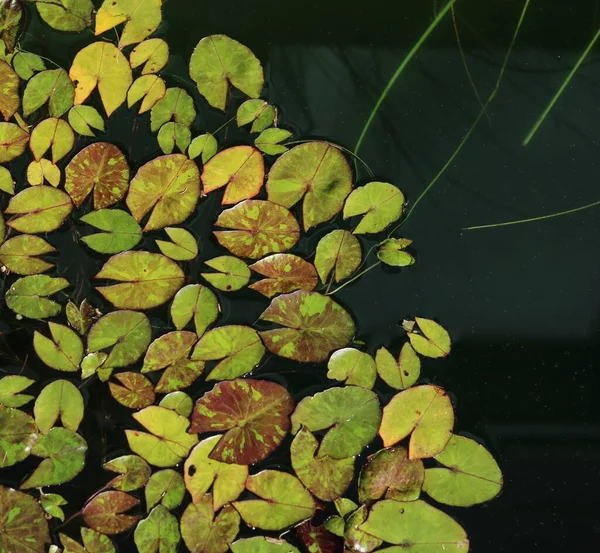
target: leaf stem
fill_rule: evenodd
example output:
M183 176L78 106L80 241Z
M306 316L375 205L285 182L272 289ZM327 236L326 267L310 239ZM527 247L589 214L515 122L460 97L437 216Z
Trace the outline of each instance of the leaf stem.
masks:
M381 264L381 261L377 261L377 262L360 272L343 284L336 288L332 291L325 294L327 295L332 295L336 293L355 281L368 272L374 268Z
M225 127L234 120L236 119L236 116L233 116L214 131L210 134L214 135Z

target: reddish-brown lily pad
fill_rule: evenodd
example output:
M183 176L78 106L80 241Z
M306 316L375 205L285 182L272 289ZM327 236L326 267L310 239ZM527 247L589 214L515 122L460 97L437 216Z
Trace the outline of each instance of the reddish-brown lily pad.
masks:
M304 544L306 551L313 553L341 553L343 550L343 539L331 533L323 526L314 526L309 520L295 527L294 531L299 540Z
M152 384L145 376L135 372L116 373L115 378L123 385L119 385L112 382L109 383L110 392L114 399L126 407L137 410L142 409L154 403L155 396Z
M139 504L139 500L128 494L120 491L107 491L99 494L86 504L82 511L83 517L86 524L94 530L103 534L112 535L121 533L126 531L133 527L140 518L136 516L130 515L124 513Z
M318 278L316 270L312 264L297 256L290 254L279 253L271 255L257 262L250 266L252 270L268 278L266 278L251 285L250 288L255 290L268 297L272 297L278 294L289 293L299 289L307 291L312 291L318 285Z

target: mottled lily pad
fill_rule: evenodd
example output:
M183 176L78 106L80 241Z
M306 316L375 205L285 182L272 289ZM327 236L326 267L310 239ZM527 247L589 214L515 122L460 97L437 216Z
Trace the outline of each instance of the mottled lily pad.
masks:
M172 514L162 505L158 505L153 508L148 517L138 522L134 534L134 541L139 553L176 553L180 540L179 526L177 518Z
M0 406L0 468L4 468L9 467L25 459L31 454L31 450L38 438L37 427L33 419L25 413L17 409ZM0 514L4 505L0 503ZM4 521L0 518L0 529ZM2 533L0 533L0 541L2 538Z
M109 384L109 390L114 399L122 405L131 409L139 410L154 404L155 397L152 382L143 375L135 372L116 373L115 377L122 385L111 382Z
M139 500L124 492L120 491L107 491L94 496L84 507L82 511L84 521L92 529L103 534L112 535L121 533L126 531L133 527L138 521L139 517L132 515L124 514L129 510L139 504Z
M134 455L123 455L103 464L104 469L118 474L107 485L117 490L126 492L136 490L146 485L151 475L151 470L149 466L141 457Z
M311 292L318 285L318 277L315 267L310 263L295 255L282 253L271 255L251 265L250 269L266 277L268 277L249 286L251 288L270 298L276 295L284 293L289 293L299 289Z
M13 273L23 275L31 275L41 273L46 271L53 267L53 263L45 260L37 256L55 252L55 248L42 238L34 235L18 235L4 242L0 247L0 262Z
M233 553L300 553L300 551L294 546L284 540L271 537L261 536L256 536L254 537L241 539L231 544L230 546Z
M145 499L148 512L159 503L168 509L174 509L180 505L185 495L185 488L184 481L180 473L171 469L164 469L152 474L145 488Z
M8 121L20 107L20 98L18 88L19 82L19 78L15 71L11 68L9 64L2 60L0 60L0 89L2 93L0 96L0 112L6 121Z

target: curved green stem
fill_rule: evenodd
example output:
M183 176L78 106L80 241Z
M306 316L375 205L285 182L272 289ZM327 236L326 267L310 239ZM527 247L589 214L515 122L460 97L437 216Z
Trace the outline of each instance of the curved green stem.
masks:
M377 261L377 262L370 266L353 277L349 280L332 291L326 293L326 295L332 295L336 293L355 281L368 272L374 268L381 264L381 261Z

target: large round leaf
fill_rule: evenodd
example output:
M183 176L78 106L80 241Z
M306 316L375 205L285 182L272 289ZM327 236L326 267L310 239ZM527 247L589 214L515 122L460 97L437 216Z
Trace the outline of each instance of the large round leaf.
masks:
M35 234L52 232L59 228L72 211L73 206L68 195L52 186L42 185L26 188L11 199L4 213L14 215L7 223L7 225L22 233Z
M260 334L267 348L277 355L303 362L320 362L326 359L331 351L345 347L354 336L355 326L351 316L338 304L328 297L318 293L300 290L293 293L276 297L262 314L259 319L277 324L286 328L264 331Z
M197 401L192 417L191 432L226 432L209 456L221 462L249 465L264 459L280 445L290 428L289 416L294 406L291 396L283 386L272 382L250 379L239 379L218 384Z
M17 409L0 406L0 468L9 467L27 458L30 454L33 446L38 438L37 427L33 419L25 413ZM1 542L1 532L0 534L0 544Z

